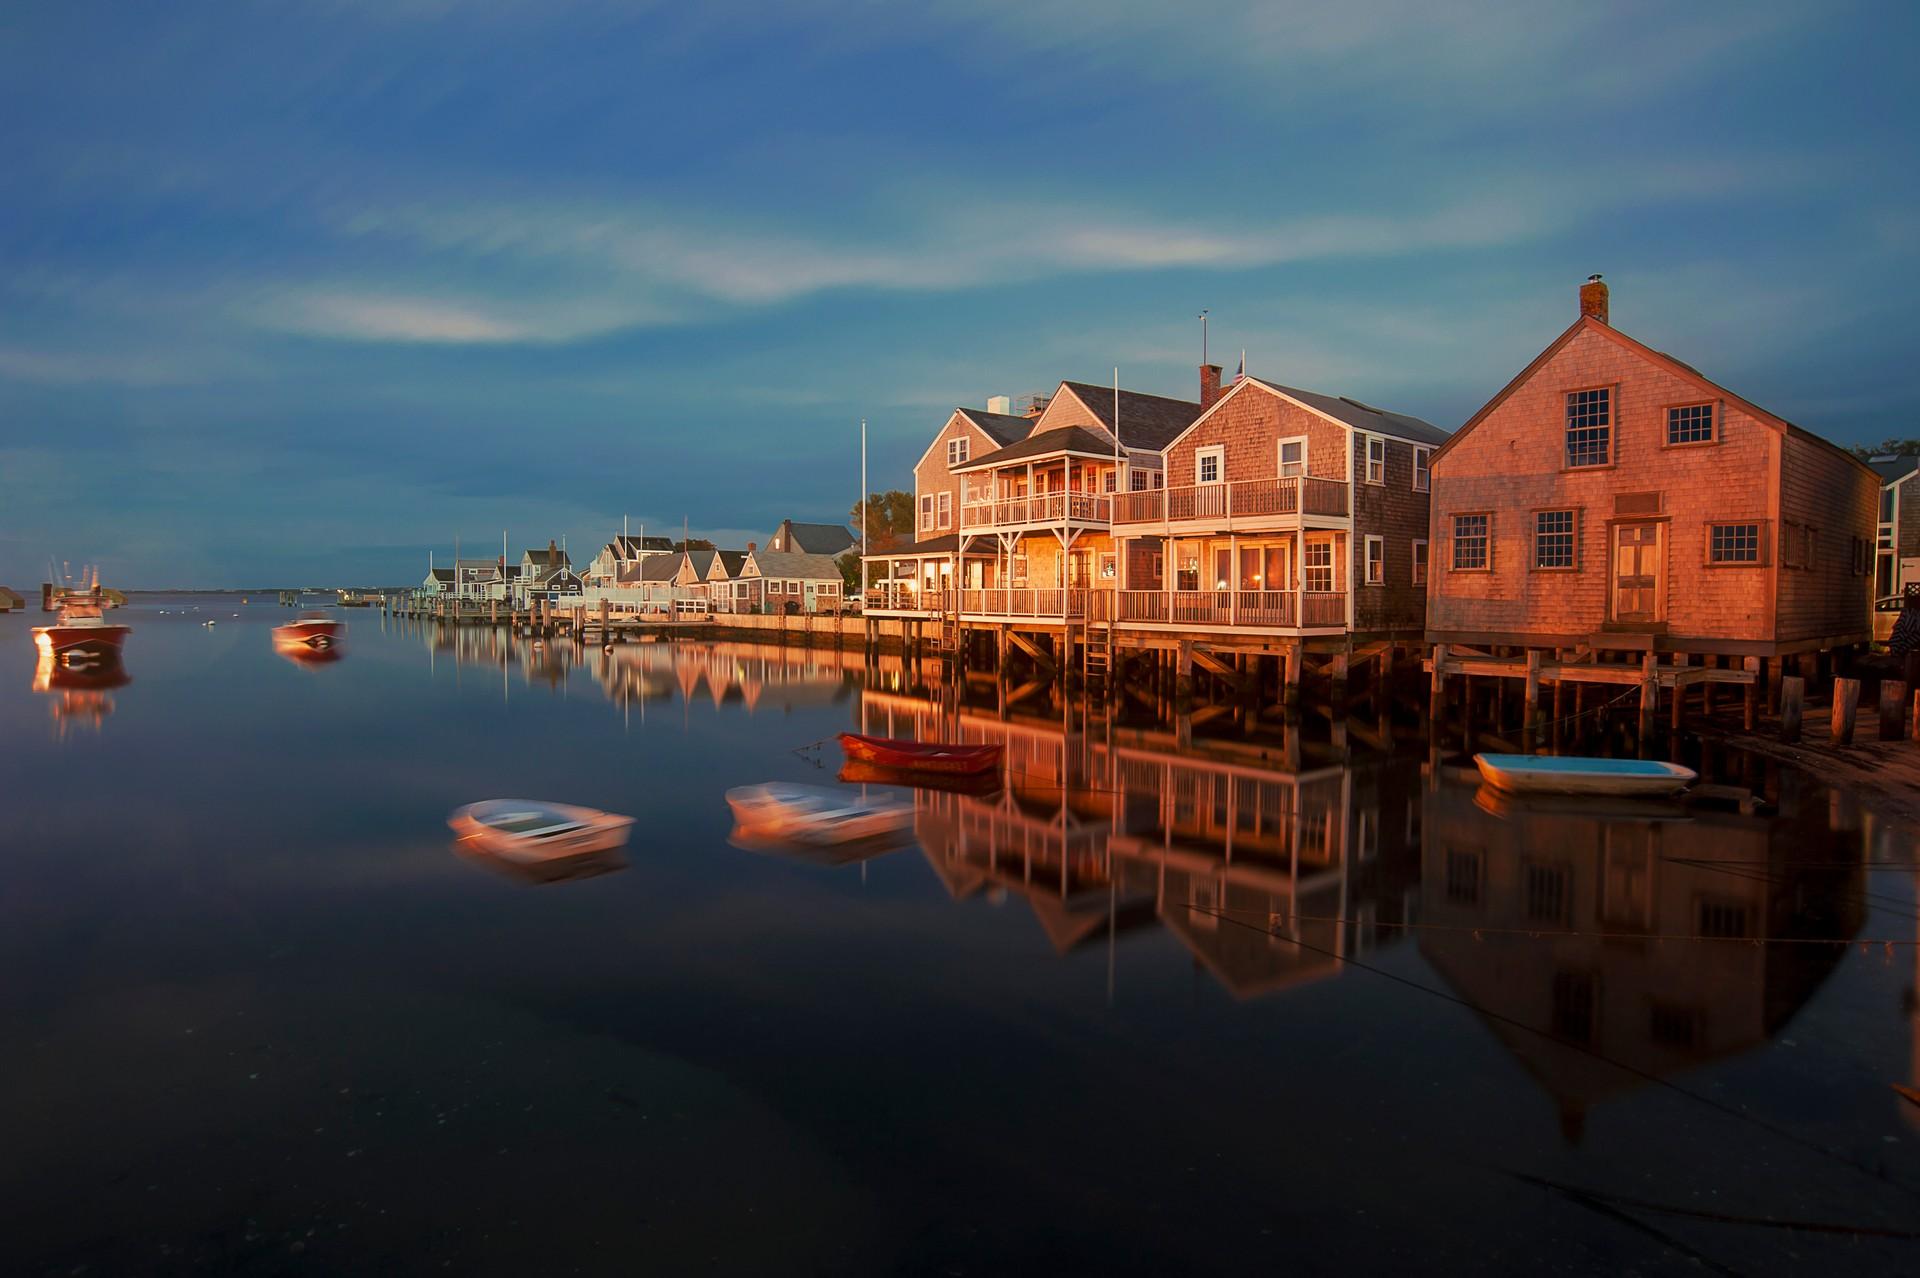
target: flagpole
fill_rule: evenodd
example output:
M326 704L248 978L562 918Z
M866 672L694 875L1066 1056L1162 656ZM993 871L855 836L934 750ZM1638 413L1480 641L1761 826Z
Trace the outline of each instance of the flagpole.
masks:
M868 526L870 522L867 459L867 420L861 419L861 489L860 500L856 507L859 513L861 528L861 598L863 614L866 605L869 582L869 570L868 559L869 547Z

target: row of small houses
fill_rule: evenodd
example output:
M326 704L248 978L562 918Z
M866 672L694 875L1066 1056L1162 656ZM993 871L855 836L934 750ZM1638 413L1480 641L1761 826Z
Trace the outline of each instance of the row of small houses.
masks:
M535 602L597 610L603 601L614 615L665 615L694 613L837 612L844 606L843 575L836 560L855 545L854 534L843 526L787 520L768 539L765 547L750 541L744 550L680 549L670 537L618 535L603 545L588 566L577 570L566 549L551 540L546 548L526 550L517 564L499 559L458 559L450 568L431 567L418 592L430 600L450 595L460 604L525 610Z
M1602 649L1765 657L1844 646L1870 638L1872 599L1899 588L1903 555L1920 554L1920 483L1908 462L1885 477L1844 449L1758 406L1610 325L1607 286L1595 275L1579 291L1579 317L1459 429L1448 432L1418 418L1245 373L1223 389L1218 366L1202 366L1197 402L1068 381L1020 413L1004 398L952 411L914 469L919 531L915 543L866 559L868 614L1031 629L1067 639L1098 623L1150 647L1176 636L1212 646L1298 653L1306 640L1351 644L1360 639L1585 651ZM1915 549L1897 544L1899 530L1912 531Z

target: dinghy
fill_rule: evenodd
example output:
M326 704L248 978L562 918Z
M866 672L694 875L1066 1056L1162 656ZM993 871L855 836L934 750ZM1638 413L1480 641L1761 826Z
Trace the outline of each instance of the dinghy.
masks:
M730 789L725 796L741 830L817 847L897 835L912 827L913 813L911 806L892 800L865 801L854 791L779 782Z
M1649 797L1677 794L1698 779L1695 771L1671 762L1574 756L1543 756L1508 754L1477 754L1474 759L1484 780L1499 790L1515 793L1603 796Z
M450 815L449 824L461 840L504 860L532 863L611 850L626 844L634 818L582 807L532 800L503 799L483 801L462 807Z
M998 767L1003 749L999 744L971 745L922 742L841 732L839 739L847 760L900 770L957 774L975 774L989 771Z

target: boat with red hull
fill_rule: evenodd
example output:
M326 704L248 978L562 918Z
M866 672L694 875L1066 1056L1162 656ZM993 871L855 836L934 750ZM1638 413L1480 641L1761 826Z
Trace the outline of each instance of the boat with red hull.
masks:
M1002 748L999 744L965 745L884 738L854 733L841 733L839 741L848 760L900 771L962 775L977 775L997 769L1001 760Z
M329 648L343 638L347 623L316 611L304 614L297 620L273 628L273 639L277 646L317 649Z
M60 657L86 652L119 654L131 627L106 621L103 615L103 602L88 597L70 596L61 606L57 619L52 625L32 627L35 645L42 653Z

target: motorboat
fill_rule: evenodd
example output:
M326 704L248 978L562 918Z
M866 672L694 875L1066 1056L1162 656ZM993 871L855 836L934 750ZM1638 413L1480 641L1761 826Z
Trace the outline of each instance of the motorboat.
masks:
M63 657L77 652L118 653L132 627L123 624L108 622L103 616L104 604L98 597L73 595L63 600L54 624L32 627L35 645L43 653Z
M1579 756L1543 756L1512 754L1475 754L1475 762L1484 780L1494 788L1511 793L1635 797L1674 796L1697 780L1696 771L1671 762Z
M314 610L305 612L296 620L272 628L274 644L284 646L299 646L316 649L327 648L343 639L348 623L329 616L323 611Z
M729 789L725 797L742 831L813 846L848 843L897 835L911 828L914 813L910 805L889 799L873 800L860 797L856 791L784 782L772 782Z
M888 767L861 761L848 761L839 769L838 780L845 784L925 789L983 797L994 794L1002 788L1002 778L996 773L956 773L922 772Z
M450 814L448 822L461 841L502 860L528 864L609 851L626 844L634 818L588 808L537 800L495 799L467 805Z
M848 760L901 771L955 774L977 774L998 768L1003 750L999 744L965 745L886 738L848 732L839 734L839 741Z

